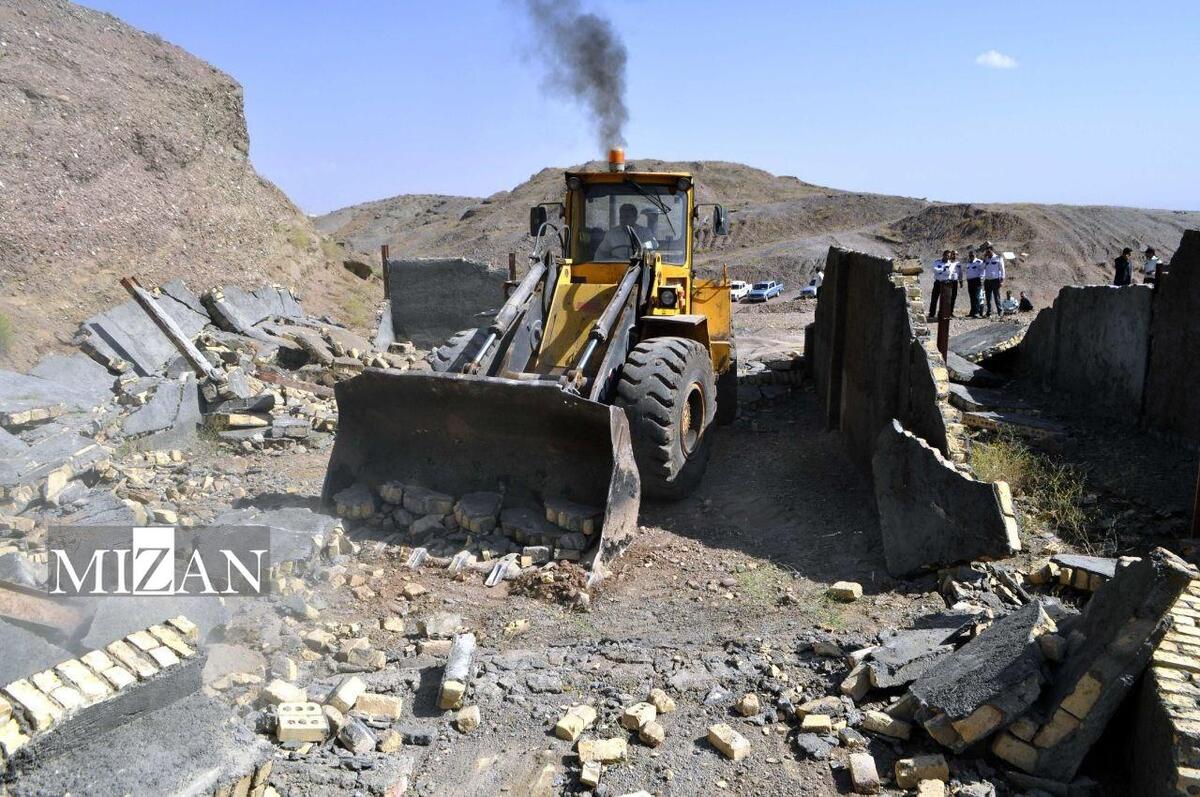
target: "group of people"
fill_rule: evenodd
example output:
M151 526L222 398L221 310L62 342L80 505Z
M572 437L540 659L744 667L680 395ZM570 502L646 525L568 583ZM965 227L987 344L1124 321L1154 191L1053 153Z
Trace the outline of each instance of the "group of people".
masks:
M991 317L994 308L997 315L1001 315L1032 310L1032 304L1022 291L1017 301L1008 290L1005 299L1001 299L1000 292L1006 278L1005 262L1003 256L996 252L990 243L984 243L981 257L972 249L968 250L966 261L960 261L957 251L952 249L944 250L940 259L935 260L932 265L934 288L931 293L928 321L937 320L939 305L944 295L948 308L947 315L953 316L959 289L965 284L970 300L969 318Z
M1113 286L1127 286L1133 284L1133 266L1131 258L1134 251L1127 246L1114 261L1115 271ZM1154 248L1148 247L1144 253L1144 259L1142 268L1144 284L1155 286L1161 269L1161 263L1157 257Z

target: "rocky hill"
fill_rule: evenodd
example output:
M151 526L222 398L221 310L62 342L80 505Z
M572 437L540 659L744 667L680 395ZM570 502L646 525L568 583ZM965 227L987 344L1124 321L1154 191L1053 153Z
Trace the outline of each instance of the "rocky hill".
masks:
M1154 246L1169 258L1185 229L1200 226L1200 213L1115 207L1020 204L946 204L911 198L844 191L805 183L794 177L778 176L741 164L715 161L675 162L636 159L636 167L649 170L683 170L695 173L700 201L721 201L732 213L732 234L700 248L696 263L709 272L727 264L734 276L749 279L776 277L793 284L805 281L833 244L881 255L929 259L946 247L966 248L989 239L1002 249L1024 254L1011 270L1015 285L1032 292L1035 300L1048 301L1062 284L1106 281L1111 260L1123 246ZM516 187L485 198L404 195L342 209L316 219L317 227L350 248L376 256L379 244L389 243L393 256L463 256L502 266L509 251L527 252L530 242L526 233L528 206L561 197L563 168L547 168ZM604 168L603 163L593 162L571 169Z
M197 290L219 282L258 286L266 279L298 287L314 310L334 309L362 285L345 273L332 243L324 240L285 195L255 172L247 157L249 147L241 88L233 79L177 47L131 27L111 16L58 0L6 0L0 4L0 208L0 327L0 361L19 366L70 338L80 320L124 297L119 278L131 274L152 285L183 275Z

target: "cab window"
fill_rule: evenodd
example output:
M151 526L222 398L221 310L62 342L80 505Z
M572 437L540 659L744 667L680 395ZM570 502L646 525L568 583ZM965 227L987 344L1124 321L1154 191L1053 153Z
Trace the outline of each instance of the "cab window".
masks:
M573 236L572 257L577 262L628 262L636 247L630 239L630 229L647 250L660 253L664 262L679 265L686 263L688 196L674 186L627 182L586 184L580 189L581 209L576 217L576 230Z

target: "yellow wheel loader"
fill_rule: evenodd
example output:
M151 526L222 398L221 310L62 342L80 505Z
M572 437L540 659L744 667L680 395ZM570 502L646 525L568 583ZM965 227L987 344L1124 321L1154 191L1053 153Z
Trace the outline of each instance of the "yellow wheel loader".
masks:
M704 280L693 275L692 260L700 211L691 174L626 171L622 150L612 151L608 171L567 173L565 201L531 208L530 233L536 242L529 269L487 328L464 330L431 354L432 373L371 369L336 386L339 426L323 491L327 504L338 491L359 482L373 488L396 481L459 496L476 491L501 492L504 507L538 509L564 501L595 508L602 519L589 538L583 562L599 578L636 531L640 495L669 499L685 496L700 482L710 454L713 424L731 422L736 412L736 366L728 279ZM713 233L726 234L729 225L723 207L711 205Z

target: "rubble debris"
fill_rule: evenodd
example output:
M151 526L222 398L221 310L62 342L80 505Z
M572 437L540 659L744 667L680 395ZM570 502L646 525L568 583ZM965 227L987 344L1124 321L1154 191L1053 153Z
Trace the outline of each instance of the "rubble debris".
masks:
M556 736L561 739L572 742L576 741L584 730L591 727L597 717L597 711L590 705L581 704L570 707L555 725L554 731Z
M1118 568L1114 577L1093 595L1080 618L1072 626L1070 636L1078 639L1054 673L1053 681L1029 716L1040 726L1030 745L1007 732L997 736L992 749L997 756L1031 774L1067 782L1074 777L1085 756L1145 667L1156 657L1155 664L1172 661L1169 654L1154 651L1171 626L1171 609L1197 574L1194 568L1160 547L1146 557Z
M459 708L469 682L473 660L476 649L476 638L473 632L455 635L443 674L438 694L438 707L443 710L447 710Z
M974 639L952 654L938 661L909 687L920 706L915 717L939 744L959 752L1012 723L1033 705L1049 676L1037 637L1058 629L1041 599L996 621Z
M654 706L647 702L639 702L625 708L622 712L620 719L621 726L628 730L637 731L656 718L657 712Z
M638 738L644 744L652 748L657 747L665 740L666 731L662 724L655 720L652 720L638 729Z
M462 707L456 716L455 723L456 728L461 732L465 734L469 734L479 727L481 723L481 714L479 706L475 705Z
M947 366L950 378L953 382L974 387L991 388L1002 386L1006 382L1004 378L964 358L951 350L946 359Z
M862 730L898 739L905 740L909 739L911 734L911 726L908 722L894 718L882 711L868 710L863 713Z
M608 739L590 740L580 740L577 745L577 753L581 762L585 764L593 762L604 764L612 764L624 761L627 755L628 741L623 737L613 737Z
M916 788L921 781L948 781L950 776L948 764L944 756L940 754L931 754L899 759L895 764L895 778L898 786L905 789Z
M983 557L1004 558L1022 549L1016 517L1004 514L1001 492L1007 490L1007 484L981 482L959 472L934 449L894 421L880 433L872 459L876 497L888 571L895 576L913 575L925 568Z

